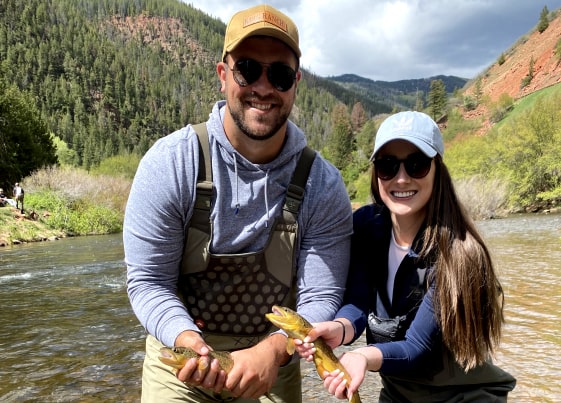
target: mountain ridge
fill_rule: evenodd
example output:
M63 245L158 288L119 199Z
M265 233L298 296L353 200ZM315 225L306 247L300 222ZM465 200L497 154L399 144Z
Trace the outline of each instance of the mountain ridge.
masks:
M367 97L379 100L384 99L395 107L397 105L404 109L410 109L415 108L419 95L426 104L428 94L430 90L431 81L436 80L442 80L448 94L452 94L456 91L462 89L468 81L468 79L454 76L438 75L426 78L412 79L408 79L393 81L373 80L353 74L345 74L336 76L328 76L326 79L337 83L345 88L350 89L363 94Z

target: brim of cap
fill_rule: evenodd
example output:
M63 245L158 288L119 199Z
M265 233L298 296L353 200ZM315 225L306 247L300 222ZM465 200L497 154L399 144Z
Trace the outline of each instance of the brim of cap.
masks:
M370 161L374 161L376 155L381 148L388 143L395 140L402 140L407 141L414 145L422 151L426 156L430 158L434 158L438 153L432 146L421 140L416 137L413 137L405 135L401 135L400 137L393 137L377 144L370 158Z
M226 54L232 51L244 40L249 37L262 35L263 36L268 36L276 38L284 43L294 51L298 58L302 57L301 56L301 52L299 46L286 34L282 31L278 29L269 26L265 26L260 28L254 29L246 35L240 37L231 42L228 47L225 47L223 51L222 58L225 58Z

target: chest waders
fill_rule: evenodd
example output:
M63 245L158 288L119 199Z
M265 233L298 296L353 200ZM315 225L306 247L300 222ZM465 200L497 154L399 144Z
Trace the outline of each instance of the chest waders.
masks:
M200 160L194 211L188 227L179 282L179 288L184 304L209 345L218 350L232 350L250 347L271 333L274 327L264 316L275 304L295 308L296 294L295 246L297 242L298 226L297 218L310 169L316 153L307 147L303 151L287 190L285 201L281 215L275 219L265 247L260 251L236 254L216 254L209 252L212 238L212 226L210 215L213 190L209 144L206 123L193 126L198 135Z

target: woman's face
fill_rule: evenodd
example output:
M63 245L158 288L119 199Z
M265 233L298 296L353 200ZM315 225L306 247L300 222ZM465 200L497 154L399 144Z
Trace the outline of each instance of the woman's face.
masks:
M423 220L426 215L426 208L432 193L435 176L435 163L432 159L429 173L425 177L417 179L408 175L402 162L395 177L388 180L384 180L377 178L380 196L383 202L396 218L402 218L418 220ZM403 160L415 153L419 153L421 151L410 142L403 140L393 140L382 147L375 158L392 157Z

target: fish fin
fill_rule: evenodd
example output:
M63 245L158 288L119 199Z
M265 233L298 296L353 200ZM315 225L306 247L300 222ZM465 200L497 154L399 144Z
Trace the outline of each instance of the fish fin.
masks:
M204 359L199 358L198 361L198 369L201 371L203 371L207 369L209 365L208 366L208 361Z
M296 350L295 344L294 343L294 339L290 338L288 338L286 350L289 355L293 355Z
M318 373L321 379L325 379L326 377L326 373L329 373L321 364L316 366L317 373Z
M323 364L323 360L317 355L315 355L315 353L313 358L317 373L318 373L321 379L323 379L327 376L324 375L325 372L329 372L325 367Z
M160 356L158 357L161 362L172 367L176 369L180 369L183 368L183 365L179 363L174 359Z

